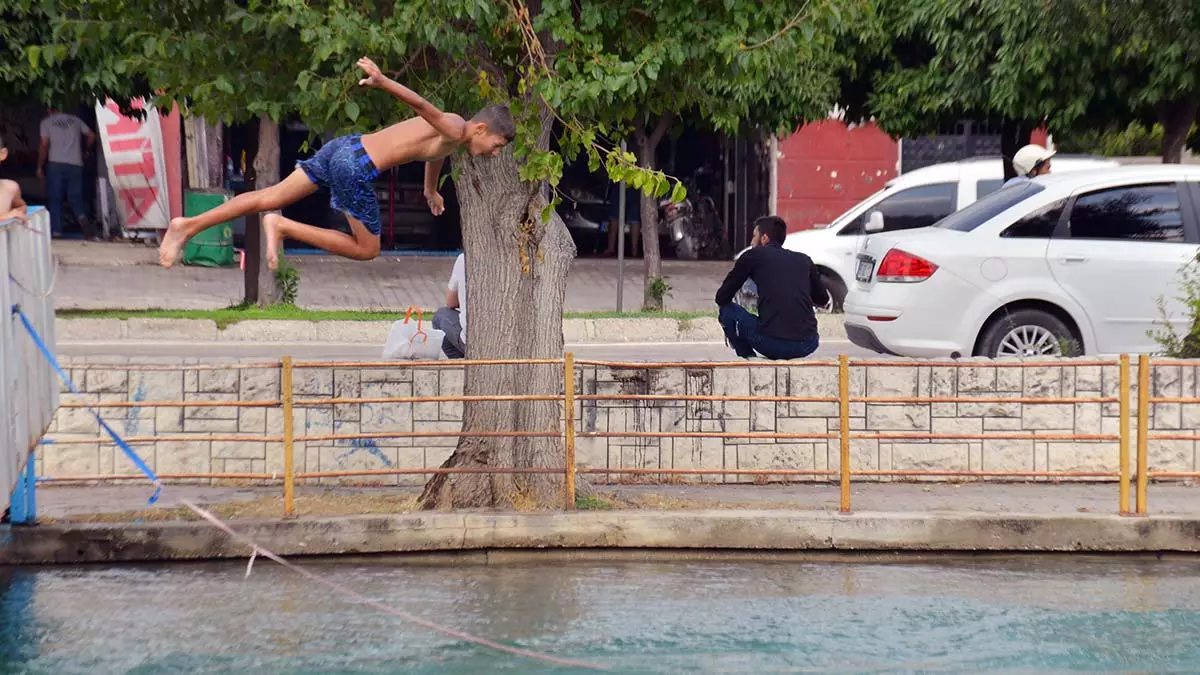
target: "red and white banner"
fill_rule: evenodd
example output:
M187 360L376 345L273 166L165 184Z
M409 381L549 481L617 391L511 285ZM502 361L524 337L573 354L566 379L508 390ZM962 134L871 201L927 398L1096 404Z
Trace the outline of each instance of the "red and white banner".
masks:
M145 110L146 118L141 121L121 115L115 102L108 100L104 105L98 102L96 108L98 132L108 171L108 178L116 200L123 227L127 232L141 230L165 230L170 222L170 198L161 122L158 112L152 108ZM135 109L143 109L144 102L140 100L133 102Z

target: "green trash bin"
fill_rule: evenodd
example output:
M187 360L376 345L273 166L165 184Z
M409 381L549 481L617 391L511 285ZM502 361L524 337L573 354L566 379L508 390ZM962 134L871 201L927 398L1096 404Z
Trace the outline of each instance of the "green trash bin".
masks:
M233 226L232 222L225 222L198 233L185 245L182 260L183 264L188 265L211 267L224 267L233 265L235 261ZM213 191L190 191L185 193L184 214L189 217L208 211L226 202L230 197L230 192L222 190Z

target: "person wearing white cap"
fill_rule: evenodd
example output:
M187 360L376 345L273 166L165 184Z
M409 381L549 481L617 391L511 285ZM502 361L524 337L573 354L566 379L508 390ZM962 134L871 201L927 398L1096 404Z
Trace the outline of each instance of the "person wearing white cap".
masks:
M1056 153L1038 144L1030 144L1021 148L1014 156L1012 162L1014 168L1018 175L1005 183L1007 185L1050 173L1051 159Z

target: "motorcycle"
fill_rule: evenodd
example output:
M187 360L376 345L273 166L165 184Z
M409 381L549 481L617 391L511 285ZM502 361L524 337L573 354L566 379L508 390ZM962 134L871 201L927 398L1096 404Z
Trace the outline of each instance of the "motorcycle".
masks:
M701 167L683 182L689 195L681 202L675 203L668 197L659 201L659 217L664 232L673 246L676 257L683 260L714 259L728 259L731 253L726 231L713 199L697 190L699 181L708 171L707 167Z

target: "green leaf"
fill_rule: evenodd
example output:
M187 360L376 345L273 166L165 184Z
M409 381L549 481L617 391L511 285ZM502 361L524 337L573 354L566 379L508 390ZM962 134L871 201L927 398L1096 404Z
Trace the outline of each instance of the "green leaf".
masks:
M687 192L685 187L682 182L676 182L675 186L671 193L671 198L672 203L681 203L687 198Z
M153 36L148 36L143 43L143 53L145 57L149 58L154 56L158 49L158 40Z
M234 94L234 89L233 85L225 75L219 75L216 79L215 85L216 89L227 94Z
M554 207L553 202L544 207L541 212L541 219L543 223L548 223L550 220L554 212Z
M37 70L41 53L41 48L38 46L31 46L27 48L27 55L31 69Z
M301 92L306 91L313 75L312 71L304 70L299 73L296 82L297 87Z
M347 101L344 109L346 114L352 122L357 122L360 112L360 107L355 101Z

